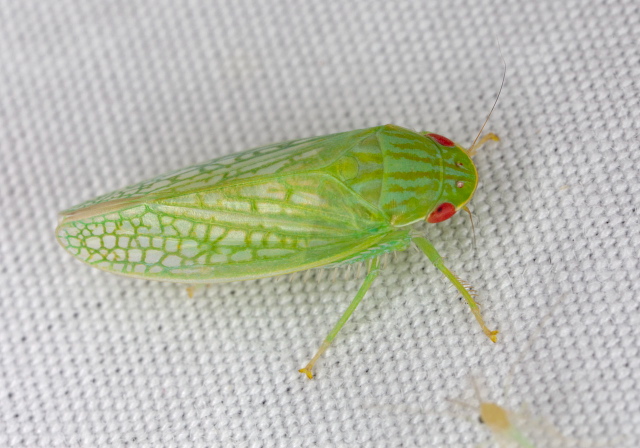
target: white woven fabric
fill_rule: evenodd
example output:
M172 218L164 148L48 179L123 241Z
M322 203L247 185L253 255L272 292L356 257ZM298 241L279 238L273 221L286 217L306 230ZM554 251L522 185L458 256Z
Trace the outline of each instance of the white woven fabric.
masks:
M488 430L477 422L477 413L448 400L475 401L470 377L477 379L482 395L515 411L528 404L527 426L540 447L640 447L640 224L640 87L640 5L636 0L598 1L306 1L38 0L0 2L0 447L295 447L299 446L472 447L490 439ZM53 239L57 212L89 198L172 169L263 144L390 123L442 134L468 146L491 108L503 72L495 35L499 38L508 68L506 86L487 127L503 140L483 147L475 159L482 180L471 204L476 220L476 249L468 220L463 214L441 224L419 226L440 250L450 268L476 288L488 325L502 331L497 345L488 341L457 294L421 253L408 250L388 259L386 269L318 366L313 382L298 373L355 294L361 280L354 275L294 277L211 286L190 300L183 286L134 280L94 270L67 255ZM566 439L553 434L551 423Z

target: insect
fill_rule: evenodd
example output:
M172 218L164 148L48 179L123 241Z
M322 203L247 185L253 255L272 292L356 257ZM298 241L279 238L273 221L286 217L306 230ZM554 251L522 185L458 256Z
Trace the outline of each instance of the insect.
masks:
M380 256L388 252L404 250L414 243L462 294L485 334L495 343L497 331L487 329L472 293L445 265L432 243L412 231L411 224L421 221L437 223L450 218L470 200L476 188L478 177L471 157L479 146L497 136L488 134L467 150L438 134L418 133L393 125L376 127L270 145L223 157L172 172L99 197L63 211L56 232L58 241L66 251L87 264L109 272L147 279L198 284L264 278L315 268L365 262L369 271L355 297L310 362L301 371L311 378L313 365L331 343L362 299L380 272Z
M522 419L518 414L511 412L505 408L494 402L483 401L476 381L472 379L474 391L478 404L477 406L455 400L456 403L474 410L478 412L478 421L490 430L496 442L503 446L516 446L522 448L535 448L534 444L520 428Z
M552 425L541 420L537 421L525 412L515 412L508 409L495 402L483 400L478 384L472 376L471 381L477 403L476 405L457 400L449 400L454 403L477 412L479 422L488 428L495 442L502 447L536 448L537 444L533 440L525 431L535 429L550 436L557 441L562 442L565 447L570 440L565 437ZM567 296L563 295L555 304L538 325L536 331L530 335L518 358L511 368L505 381L503 396L509 397L509 385L515 374L515 369L523 360L525 355L529 352L532 343L540 334L546 322L550 319L557 308Z
M482 396L478 384L472 376L471 380L477 404L472 404L457 400L449 400L454 403L474 411L478 417L478 421L489 429L494 440L501 447L533 448L543 446L531 436L536 435L539 440L541 436L547 440L544 446L554 442L558 446L591 446L595 447L620 446L622 442L622 438L613 444L605 442L601 444L594 441L573 439L565 436L553 425L544 419L535 417L526 412L526 408L518 412L510 410L495 402L485 401ZM508 373L504 383L503 397L508 397L510 384L516 373L516 367L522 363L525 355L529 353L533 342L541 334L546 323L550 320L557 309L567 298L566 294L555 301L548 314L537 324L537 328L529 337L515 362Z
M525 412L515 412L495 402L484 400L475 377L470 377L475 399L473 403L454 399L447 399L454 404L470 410L473 414L474 419L464 417L473 424L478 422L489 430L492 438L496 445L477 445L485 448L496 446L503 448L534 448L549 445L549 440L560 443L552 445L565 447L572 446L595 446L584 440L573 440L563 436L553 425L540 418L536 419ZM503 395L506 399L509 395L509 386L516 373L516 367L521 364L530 350L533 343L543 331L544 326L567 296L565 293L552 307L550 311L536 326L536 330L528 337L515 362L511 367L504 382ZM443 416L459 418L460 414L447 412L442 414L426 411L422 405L419 409L406 409L411 414L418 414L442 417ZM376 408L398 411L398 406L376 406ZM544 445L538 444L541 435L545 436L548 442ZM608 444L598 446L620 446ZM536 439L532 439L531 435L537 435Z
M504 69L500 88L490 111L471 146L467 149L436 133L426 132L418 133L393 124L269 145L222 157L171 172L98 197L63 211L56 232L57 240L66 251L87 264L109 272L145 279L187 283L189 296L193 295L196 285L272 277L322 267L335 267L364 262L367 266L367 275L352 301L306 366L299 370L311 380L313 366L330 345L356 308L380 272L380 257L386 253L404 250L414 243L460 292L486 336L496 343L498 331L487 328L475 299L475 291L450 271L431 242L411 229L411 224L422 221L437 223L447 220L461 209L471 214L466 205L474 194L478 181L477 170L471 158L484 143L499 138L491 133L479 138L497 103L506 79L506 64L501 54Z

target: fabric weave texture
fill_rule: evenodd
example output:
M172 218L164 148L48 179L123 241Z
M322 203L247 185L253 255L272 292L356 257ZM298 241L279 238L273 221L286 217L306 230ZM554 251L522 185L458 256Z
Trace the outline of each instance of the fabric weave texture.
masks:
M484 397L516 411L526 405L525 429L540 447L640 447L640 181L640 4L634 0L337 1L241 0L226 2L151 0L24 0L0 5L0 447L475 447L491 439L473 411L450 400L474 402L473 378ZM104 193L191 164L265 144L391 123L417 130L436 132L467 146L474 140L497 94L503 70L497 38L508 68L506 83L486 130L498 134L502 141L484 146L475 158L481 182L470 204L475 219L475 247L470 223L464 213L440 224L415 226L435 244L450 269L475 287L488 326L501 330L495 346L482 333L465 304L425 256L412 249L387 258L381 275L316 369L312 382L296 371L308 361L358 289L363 275L349 269L210 286L189 299L184 286L113 276L78 263L55 243L54 232L58 211Z

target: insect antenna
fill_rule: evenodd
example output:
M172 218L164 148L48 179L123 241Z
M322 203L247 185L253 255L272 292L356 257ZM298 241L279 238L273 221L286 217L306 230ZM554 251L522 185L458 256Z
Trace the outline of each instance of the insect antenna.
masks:
M500 88L491 109L472 144L467 151L468 155L471 156L475 155L476 149L483 143L482 139L476 147L477 142L492 114L496 106L501 93L505 83L506 78L507 68L506 62L503 55L500 43L496 36L496 41L498 45L499 50L501 59L503 64L503 74Z
M477 249L476 245L476 241L475 228L473 220L471 210L466 206L465 205L462 209L466 212L468 213L471 222L472 230L472 235L473 247L475 251Z

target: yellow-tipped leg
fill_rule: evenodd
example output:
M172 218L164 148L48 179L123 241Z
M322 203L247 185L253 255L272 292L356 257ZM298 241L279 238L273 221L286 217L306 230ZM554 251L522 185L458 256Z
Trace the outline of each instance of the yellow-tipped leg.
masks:
M204 291L207 286L206 284L195 284L187 287L186 290L189 298L194 298L196 294L201 293L199 292Z
M473 302L473 306L469 303L472 312L477 321L480 325L484 333L492 342L497 343L497 334L500 332L496 330L489 330L489 329L484 322L483 317L482 319L481 313L477 304L471 299L471 302ZM467 299L468 303L470 301Z
M331 343L326 340L324 340L320 347L312 359L308 363L305 367L298 371L305 374L309 379L313 379L313 375L312 371L313 367L316 362L328 348Z
M497 337L498 331L490 330L486 325L482 317L479 307L471 294L463 284L443 263L442 259L434 247L426 238L420 237L414 237L413 240L417 246L421 249L430 260L453 284L463 296L467 302L470 308L472 313L481 327L485 335L493 342L497 342Z
M493 133L489 133L487 134L481 138L466 151L469 156L472 157L477 153L477 149L478 149L490 140L493 141L498 141L500 140L498 136Z
M304 373L309 379L313 378L312 370L315 363L328 348L343 326L347 321L360 302L379 273L380 269L379 266L380 264L378 256L369 261L368 269L369 271L362 285L344 313L334 327L327 336L314 356L304 368L299 370L299 372Z

